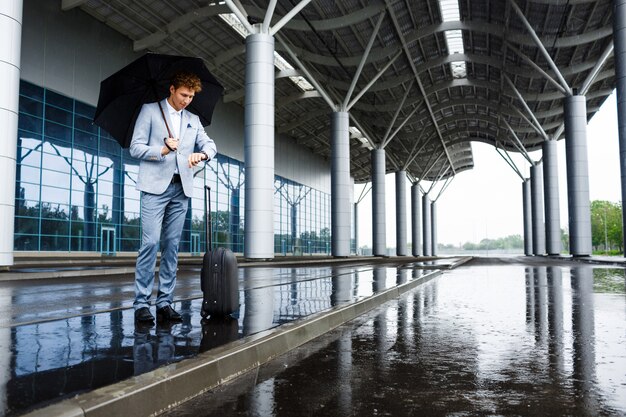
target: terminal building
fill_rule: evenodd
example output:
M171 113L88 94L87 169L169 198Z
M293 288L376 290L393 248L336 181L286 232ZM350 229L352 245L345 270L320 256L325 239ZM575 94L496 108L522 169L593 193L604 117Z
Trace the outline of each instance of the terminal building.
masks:
M372 182L372 219L358 219L373 224L373 255L385 255L385 210L396 210L397 255L436 255L436 206L422 186L425 182L443 182L473 167L471 141L493 144L504 153L543 150L541 161L532 161L531 178L523 178L525 250L530 256L561 253L558 187L568 186L570 253L575 256L591 255L591 238L586 153L586 123L617 86L619 115L623 114L623 68L625 6L622 1L583 0L574 2L522 0L455 2L428 0L411 2L321 1L282 2L194 1L8 0L0 4L0 67L4 88L0 100L0 129L6 134L0 154L0 265L13 265L17 253L101 254L108 255L137 251L141 239L139 193L135 188L139 162L93 121L101 81L147 52L201 57L226 90L206 131L216 142L218 155L196 174L195 194L190 205L180 251L194 255L205 252L203 187L212 186L215 241L250 259L269 259L281 254L322 254L343 257L356 253L354 183ZM555 141L566 140L567 161L556 161ZM557 164L567 163L568 183L558 185ZM384 175L395 172L397 190L384 190ZM397 207L385 207L385 193L396 192Z

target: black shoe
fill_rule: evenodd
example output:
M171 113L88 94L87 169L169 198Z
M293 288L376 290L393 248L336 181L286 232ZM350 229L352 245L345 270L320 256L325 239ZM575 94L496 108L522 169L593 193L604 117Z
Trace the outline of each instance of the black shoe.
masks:
M157 309L156 316L157 314L157 322L169 321L172 322L182 322L182 316L177 312L169 305L164 307Z
M154 318L150 312L149 308L147 307L143 307L138 309L135 311L135 321L141 323L143 323L154 322Z

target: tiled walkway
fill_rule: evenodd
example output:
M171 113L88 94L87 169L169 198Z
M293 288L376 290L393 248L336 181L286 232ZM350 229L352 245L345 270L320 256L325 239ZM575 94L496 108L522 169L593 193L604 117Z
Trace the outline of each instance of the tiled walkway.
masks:
M217 416L452 416L626 416L626 279L623 267L536 258L478 259L445 273L318 338L271 361L231 382L188 401L166 413L166 417Z
M181 324L140 328L135 326L132 309L133 277L129 275L111 276L94 275L86 277L9 281L0 282L0 359L0 408L0 414L15 415L141 375L147 378L152 370L189 358L222 345L275 329L284 324L369 299L374 295L432 273L433 269L448 268L461 258L450 258L434 262L421 263L392 260L335 264L328 266L248 266L240 268L240 309L234 318L202 321L200 316L201 294L198 281L199 270L180 271L175 306L185 318Z

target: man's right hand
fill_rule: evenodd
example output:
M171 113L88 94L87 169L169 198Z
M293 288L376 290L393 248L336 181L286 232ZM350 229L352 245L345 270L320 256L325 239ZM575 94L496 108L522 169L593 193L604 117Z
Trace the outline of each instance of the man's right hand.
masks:
M164 141L167 148L172 152L176 151L179 143L178 139L174 138L165 138Z
M178 144L178 139L174 138L164 138L164 142L165 146L163 147L161 151L161 155L164 156L170 153L170 152L174 152L177 150Z

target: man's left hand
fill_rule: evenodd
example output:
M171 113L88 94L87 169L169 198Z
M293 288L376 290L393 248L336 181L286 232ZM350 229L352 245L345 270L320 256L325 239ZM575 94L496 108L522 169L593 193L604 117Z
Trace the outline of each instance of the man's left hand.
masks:
M206 159L206 155L203 153L191 153L188 159L189 167L193 167L197 166L198 163Z

